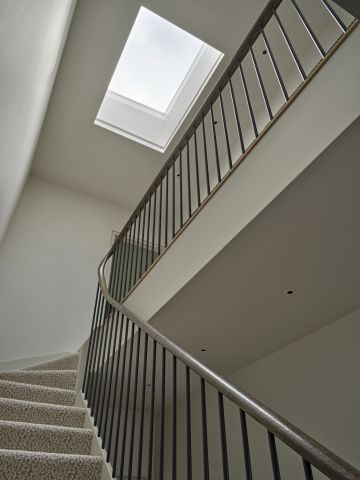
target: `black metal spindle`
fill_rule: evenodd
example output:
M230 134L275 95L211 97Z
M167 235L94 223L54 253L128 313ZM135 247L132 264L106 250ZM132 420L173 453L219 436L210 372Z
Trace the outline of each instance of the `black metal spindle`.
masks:
M197 195L197 199L198 207L199 207L201 203L200 190L200 185L199 166L198 152L197 139L196 128L194 128L193 137L194 135L194 139L195 159L195 163L196 179Z
M276 75L276 77L281 88L281 90L286 101L288 101L289 97L285 84L283 80L279 69L273 53L269 42L265 32L261 27L261 32L262 36L266 49L269 54L269 57L274 70Z
M102 330L101 326L103 311L103 307L105 299L101 293L101 295L97 316L96 331L96 337L94 340L95 345L92 363L90 366L89 375L90 375L88 389L88 399L87 397L88 404L91 409L94 390L94 385L96 378L97 359L99 354L99 344Z
M95 303L94 307L92 320L91 331L88 345L88 349L86 361L84 377L83 381L82 390L85 396L85 400L87 397L87 391L86 393L87 388L89 369L91 363L91 359L93 354L93 343L96 331L95 327L96 323L96 315L99 297L100 297L100 287L98 282L97 286Z
M172 236L174 239L175 235L176 228L175 223L175 215L176 211L175 204L175 190L176 186L175 177L175 160L173 160L172 165Z
M245 467L246 475L246 480L252 480L252 472L251 463L250 450L248 436L246 417L246 415L244 411L240 409L240 417L242 437Z
M179 159L179 194L180 200L179 198L180 206L180 229L183 225L183 183L182 164L182 148L180 148Z
M118 405L119 411L117 421L117 425L115 437L115 443L114 454L113 467L112 474L114 479L116 475L117 460L119 449L119 438L121 419L121 412L123 396L125 374L126 360L127 354L128 334L129 320L126 316L126 322L124 342L122 363L121 372L120 390L119 395L119 400ZM121 348L121 345L118 347Z
M164 476L164 458L165 436L165 399L166 377L166 350L164 346L162 349L162 372L161 391L161 395L160 418L160 448L159 471L159 480L163 480Z
M228 82L229 80L230 94L231 100L233 108L236 121L237 128L239 136L241 151L243 154L245 151L245 149L243 137L238 110L233 87L232 81L232 77L230 76L229 75Z
M242 66L241 61L238 61L238 67L244 92L246 101L246 103L250 116L254 132L255 137L258 137L258 131L256 123L255 117L252 106L245 77Z
M162 195L163 183L163 179L161 176L159 195L159 216L158 235L158 257L161 253L161 248L162 220L162 206L163 200Z
M213 103L211 103L210 105L210 109L212 128L213 138L215 154L216 168L217 172L218 182L222 181L221 180L220 162L219 157L218 146L216 130L216 124L213 111Z
M329 13L333 19L337 24L342 31L345 32L347 29L346 25L344 23L330 4L327 0L321 0L322 3Z
M306 74L299 59L293 46L283 25L275 9L273 11L274 18L275 18L281 32L289 50L297 67L300 74L303 80L307 79L306 78Z
M164 239L165 247L167 247L168 241L168 226L169 206L169 168L167 168L166 171L166 183L165 202L165 234Z
M90 401L90 410L92 416L93 414L97 396L100 373L101 358L102 356L103 342L105 326L107 307L108 305L106 301L103 296L103 298L100 321L100 336L98 346L97 354L96 363L94 371L95 377L94 376L95 383L92 387L93 392Z
M187 480L192 480L192 445L191 424L191 410L190 387L190 370L188 366L186 366L186 428L187 450Z
M124 261L126 250L126 245L125 241L124 236L122 237L121 237L119 242L120 246L119 259L118 264L116 268L117 272L117 278L115 288L115 298L116 300L120 300L121 289L122 285L122 280L124 265Z
M116 349L118 334L120 320L119 322L119 311L116 311L115 322L115 329L113 341L112 355L112 359L110 373L110 383L108 397L108 401L105 414L104 421L104 429L102 435L102 448L104 448L108 423L109 414L111 401L111 391L112 387L117 388L113 385L116 385L116 378L114 383L113 379L115 360ZM116 396L116 390L115 393Z
M94 399L94 410L93 408L94 425L97 426L98 424L98 420L99 404L102 393L103 380L105 376L104 372L105 368L105 357L108 345L108 337L110 321L110 306L108 303L106 306L106 312L104 320L104 324L106 321L104 340L101 354L100 363L100 370L97 385L97 390Z
M153 450L154 430L154 425L155 403L155 392L156 370L156 353L157 343L153 338L153 345L152 368L151 398L150 417L149 440L148 460L148 464L147 479L150 480L152 479Z
M223 397L222 393L218 392L218 398L219 416L220 426L221 448L222 454L223 474L224 480L229 480L228 452L227 451L226 428L225 420L224 405Z
M280 471L277 452L276 443L274 434L268 431L268 438L270 451L272 466L274 480L281 480Z
M133 284L132 280L133 276L134 258L136 245L136 232L138 220L139 217L136 217L133 226L134 226L131 244L131 252L130 265L130 269L128 287L128 292L132 288Z
M172 409L172 480L176 480L177 476L177 358L173 355L173 389L172 404L173 402Z
M121 314L120 331L118 341L118 350L116 363L115 380L113 392L112 404L110 423L109 440L107 448L107 454L106 461L109 462L110 458L113 436L113 429L115 421L115 408L116 400L118 389L118 382L120 365L121 353L121 349L123 333L124 320L125 318L123 314ZM102 448L104 448L106 441L106 437L104 436L102 444Z
M145 334L144 345L143 370L143 377L142 379L143 383L142 388L141 409L141 413L139 433L139 437L138 456L137 480L141 480L142 462L143 443L144 423L145 406L146 390L146 384L147 362L148 338L148 333Z
M138 218L139 218L138 227L138 233L136 241L136 251L134 265L134 284L137 282L138 278L138 262L140 246L140 239L141 221L141 217L143 212L144 211L140 210Z
M147 228L147 232L146 249L145 268L145 272L148 268L149 248L150 232L150 228L151 212L151 203L152 195L150 195L148 205L148 211Z
M144 254L145 236L145 232L146 216L146 212L147 204L145 201L145 204L143 208L143 221L142 228L141 243L141 247L139 271L139 277L140 279L143 273L143 258Z
M131 425L131 429L129 451L128 478L131 479L132 475L132 471L133 453L134 445L135 427L136 413L137 409L136 408L137 398L139 370L140 351L141 339L141 335L142 331L139 327L138 332L136 355L135 370L134 382L133 399L133 407Z
M296 0L290 0L300 19L312 40L319 52L323 59L325 57L326 53L320 42L303 13L298 4Z
M304 459L302 459L303 463L304 473L305 471L305 476L306 480L313 480L313 476L311 464L307 461Z
M207 190L208 196L210 193L210 179L209 174L208 155L207 150L206 133L205 128L204 117L202 114L202 121L201 119L202 127L203 140L204 152L204 160L205 166L206 180Z
M209 480L209 463L208 444L207 421L206 395L205 382L204 378L200 378L201 392L201 401L202 423L202 438L203 460L203 464L204 480Z
M125 297L128 291L127 286L128 282L130 253L131 249L132 241L131 235L133 224L132 222L131 224L128 231L126 250L126 251L125 272L122 295L121 296L121 300Z
M117 293L119 278L121 257L122 247L122 243L116 240L115 255L114 275L114 279L113 292L112 296L116 301L117 299Z
M232 167L232 158L230 144L227 125L224 107L223 99L222 94L222 92L219 88L219 93L220 107L222 122L225 137L229 167L230 170Z
M263 81L254 52L252 47L250 44L249 48L250 54L254 68L256 75L260 88L263 98L270 120L272 120L273 116L271 108L266 91Z
M187 139L186 144L186 150L187 166L188 194L188 210L189 218L190 218L192 214L191 195L191 181L190 164L190 160L189 143L189 139Z
M121 479L123 478L125 459L125 451L127 443L126 444L127 433L127 429L129 406L129 402L131 385L132 373L133 348L134 342L134 338L135 324L132 322L131 331L130 350L129 355L129 359L127 371L127 383L125 405L124 412L123 431L121 449L121 453L119 473L119 478Z
M151 265L154 261L155 251L155 241L156 223L156 219L157 199L157 188L159 187L155 187L154 197L153 212L153 216L152 235L152 248L151 261Z

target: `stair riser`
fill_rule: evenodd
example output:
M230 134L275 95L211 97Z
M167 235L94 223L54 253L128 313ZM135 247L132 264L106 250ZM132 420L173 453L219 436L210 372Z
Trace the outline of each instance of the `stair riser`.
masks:
M30 385L0 380L0 398L8 398L27 401L51 404L69 406L74 405L76 396L74 391L62 389L53 389L50 387L43 387L34 385Z
M50 370L48 371L55 370L76 370L78 366L79 354L74 354L76 355L71 355L55 360L35 365L31 367L24 369L27 371Z
M0 379L26 384L52 387L70 390L74 390L76 382L77 372L72 370L68 371L62 371L58 372L46 371L22 371L4 372L0 372Z

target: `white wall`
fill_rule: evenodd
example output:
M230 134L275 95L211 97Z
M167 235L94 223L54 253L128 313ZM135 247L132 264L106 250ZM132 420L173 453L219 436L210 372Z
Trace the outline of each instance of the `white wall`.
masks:
M91 318L97 279L97 266L109 248L112 229L120 230L131 212L113 204L108 203L59 185L31 176L25 188L0 249L0 361L4 361L64 351L77 351L90 332Z
M359 410L360 390L357 374L360 357L359 341L360 335L360 309L326 327L231 375L229 380L254 396L348 462L360 469L359 447L360 443L360 414ZM225 409L229 454L230 478L244 478L240 425L238 409L225 399ZM207 407L209 450L212 478L222 478L222 468L219 435L219 421L217 396L215 390L207 386ZM248 425L254 478L268 478L272 475L266 431L252 420L248 418ZM194 375L192 383L192 399L191 410L192 416L193 478L202 477L202 456L199 381ZM278 449L282 478L304 479L300 458L278 441ZM179 480L186 478L185 407L183 401L178 407L179 454L178 475ZM172 410L170 406L166 411L166 444L169 449L172 428L171 420ZM170 477L171 467L171 455L168 449L165 466L165 478ZM325 478L317 473L316 478Z
M0 130L0 243L2 239L26 178L45 113L63 46L65 40L75 4L75 0L0 0Z

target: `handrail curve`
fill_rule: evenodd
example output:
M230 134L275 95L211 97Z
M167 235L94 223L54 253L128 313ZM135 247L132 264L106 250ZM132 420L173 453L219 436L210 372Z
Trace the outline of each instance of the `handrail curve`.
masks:
M189 353L177 345L148 323L140 319L123 305L112 298L108 290L105 277L105 267L108 261L112 256L113 249L111 249L99 264L98 271L98 278L101 291L107 302L186 365L249 415L300 455L320 471L333 480L360 480L360 471L355 468L294 425L276 413L254 397L239 388L202 363Z

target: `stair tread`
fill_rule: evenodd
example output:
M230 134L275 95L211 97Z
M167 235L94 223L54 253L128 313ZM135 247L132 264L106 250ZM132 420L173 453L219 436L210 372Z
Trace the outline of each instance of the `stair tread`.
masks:
M97 456L56 453L34 452L15 450L0 449L0 477L9 480L17 480L24 477L28 480L100 480L102 465L102 458Z
M14 381L18 383L46 386L71 390L75 389L77 374L77 370L21 370L17 371L0 371L0 379Z
M57 370L63 370L76 369L78 365L79 357L79 353L73 354L67 354L58 358L57 359L39 363L24 369L26 371L31 371L46 370L50 371Z

